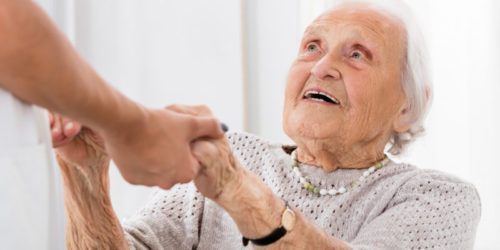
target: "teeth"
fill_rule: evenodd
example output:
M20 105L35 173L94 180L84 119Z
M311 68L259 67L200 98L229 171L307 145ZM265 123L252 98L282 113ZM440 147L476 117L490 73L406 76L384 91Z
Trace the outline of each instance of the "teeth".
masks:
M304 96L308 99L309 99L317 101L326 101L323 99L317 97L323 97L331 102L335 104L339 104L339 101L334 98L331 96L323 92L313 91L307 91Z

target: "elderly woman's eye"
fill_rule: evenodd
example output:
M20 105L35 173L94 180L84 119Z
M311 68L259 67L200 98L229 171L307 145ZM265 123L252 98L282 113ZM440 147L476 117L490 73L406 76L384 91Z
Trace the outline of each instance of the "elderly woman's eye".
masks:
M316 45L318 44L310 43L312 44L308 44L306 48L307 52L318 52L319 50L318 46Z
M356 59L361 59L363 58L363 54L362 53L358 51L355 51L351 53L350 57Z

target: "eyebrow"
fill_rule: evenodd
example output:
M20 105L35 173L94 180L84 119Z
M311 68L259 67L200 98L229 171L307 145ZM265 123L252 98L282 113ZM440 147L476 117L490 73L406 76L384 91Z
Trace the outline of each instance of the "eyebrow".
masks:
M364 44L358 44L354 45L354 48L359 50L363 51L363 52L369 60L373 60L373 56L374 52L376 52L373 48L369 48Z
M379 42L375 41L372 40L374 39L370 39L365 35L363 35L363 33L356 29L355 29L353 33L346 39L351 40L357 40L362 46L371 51L376 50L376 48L380 46ZM322 35L321 32L327 31L328 27L325 25L316 23L310 26L308 26L304 32L301 42L303 42L305 38L312 36L321 35ZM368 32L370 33L369 36L380 36L380 34L369 27L367 27Z

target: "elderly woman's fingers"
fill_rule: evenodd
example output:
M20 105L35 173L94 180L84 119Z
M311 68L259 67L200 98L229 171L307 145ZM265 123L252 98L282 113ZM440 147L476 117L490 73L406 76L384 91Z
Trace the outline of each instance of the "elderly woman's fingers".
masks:
M195 179L195 184L199 191L206 197L214 200L218 199L220 194L222 194L226 187L232 183L237 183L241 176L241 167L230 150L227 140L224 138L220 139L198 140L192 143L191 151L200 164L200 170Z
M80 131L82 126L78 123L68 119L64 118L62 118L62 128L64 136L70 138L74 138Z
M203 167L210 166L212 166L214 162L214 158L218 157L218 152L217 148L213 143L206 140L198 140L194 142L193 141L191 148L192 153L195 157L200 163Z
M217 198L218 194L221 192L221 188L218 188L218 180L218 176L221 171L222 164L218 164L215 159L219 158L218 150L216 146L211 142L204 140L199 140L192 143L191 149L193 154L200 164L200 169L197 174L195 180L195 184L198 190L206 197L213 199Z
M70 142L80 132L81 128L81 124L72 121L68 119L66 119L59 115L54 113L50 112L49 117L53 147L56 148L66 144Z
M64 140L65 137L62 130L62 126L61 121L58 116L52 113L52 120L50 130L51 128L51 133L52 141L54 145L58 144L60 141Z

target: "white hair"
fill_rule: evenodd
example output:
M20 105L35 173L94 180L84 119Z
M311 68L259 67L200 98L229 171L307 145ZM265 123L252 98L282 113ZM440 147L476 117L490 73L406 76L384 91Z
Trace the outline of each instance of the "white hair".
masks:
M409 7L401 0L341 0L334 3L333 10L349 3L357 3L362 4L363 8L367 8L394 20L399 21L403 26L406 32L405 36L406 40L406 53L403 58L401 83L406 98L409 114L408 119L405 124L411 127L404 133L394 132L389 141L388 147L388 152L394 155L401 154L412 141L424 132L423 122L426 116L432 102L433 94L431 74L429 65L430 61L428 57L426 45L423 35Z

